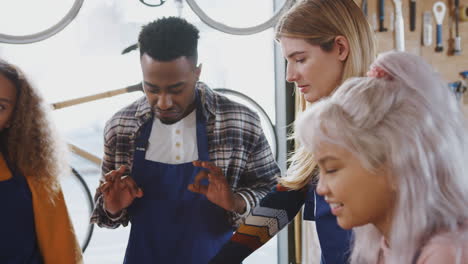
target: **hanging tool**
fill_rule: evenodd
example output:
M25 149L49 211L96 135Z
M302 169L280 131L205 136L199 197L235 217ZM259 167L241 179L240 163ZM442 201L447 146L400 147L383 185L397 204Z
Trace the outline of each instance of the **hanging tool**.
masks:
M455 95L457 100L460 101L460 100L465 93L467 92L468 88L468 82L467 84L468 76L468 71L464 71L459 73L462 78L461 80L450 83L449 82L449 86L452 91Z
M405 42L404 29L404 25L402 9L402 0L393 0L393 2L395 10L395 19L394 23L395 33L395 46L397 51L405 51Z
M379 0L379 32L385 32L388 30L384 27L385 9L385 0Z
M410 3L410 30L411 32L415 31L416 23L416 0L411 0Z
M393 32L395 27L395 14L393 10L390 14L389 21L388 25L389 23L389 26L388 31Z
M367 0L362 0L361 7L362 10L366 18L367 18L368 14L368 4Z
M460 102L463 95L466 91L467 89L465 85L464 87L462 81L457 81L455 82L449 83L449 87L454 94L456 98L457 101Z
M442 52L443 50L443 42L442 27L443 21L446 11L446 6L444 2L438 1L433 6L433 11L434 15L437 25L436 36L437 34L437 42L435 51L438 52Z
M371 16L371 25L373 30L376 31L378 30L377 21L377 16L374 12Z
M467 93L468 85L468 69L467 71L463 71L459 73L462 78L461 83L462 81L462 86L465 87L464 91L462 90L464 92L463 95L463 102L464 104L468 104L468 91Z
M468 6L462 6L458 9L460 9L459 12L460 21L464 22L467 21L468 21Z
M433 37L432 36L433 29L432 22L432 15L430 11L425 11L423 15L423 36L422 38L424 47L425 46L431 46Z
M461 38L459 34L459 29L460 11L460 5L459 0L454 0L455 8L454 12L455 18L455 36L454 55L461 55Z
M466 82L465 83L465 86L468 86L468 69L467 71L463 71L458 74L462 77L462 81Z

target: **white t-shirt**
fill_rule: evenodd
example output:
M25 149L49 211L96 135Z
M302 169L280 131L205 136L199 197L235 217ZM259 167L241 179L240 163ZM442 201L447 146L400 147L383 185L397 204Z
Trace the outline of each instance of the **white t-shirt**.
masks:
M154 118L146 152L145 157L146 160L170 164L179 164L191 162L198 159L198 151L196 127L196 111L194 110L188 115L176 123L168 125L162 123L159 119Z

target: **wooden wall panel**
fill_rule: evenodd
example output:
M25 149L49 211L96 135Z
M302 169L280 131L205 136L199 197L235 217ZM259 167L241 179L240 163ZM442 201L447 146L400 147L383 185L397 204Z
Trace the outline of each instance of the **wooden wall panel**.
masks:
M405 41L406 51L422 56L448 81L452 82L460 79L459 72L468 70L468 21L459 23L459 31L462 42L462 54L457 56L453 55L453 40L455 35L454 8L454 0L416 0L416 27L414 32L411 33L409 23L410 19L409 10L410 0L402 0L405 29ZM374 27L377 39L377 44L378 52L386 51L394 49L394 30L390 31L391 27L391 16L394 11L393 0L385 0L385 27L390 30L387 32L379 32L379 19L378 4L379 0L367 0L368 4L368 19L370 24ZM433 6L436 1L441 1L445 3L447 7L446 14L443 23L443 41L444 51L440 53L435 52L436 42L436 23L432 10ZM432 45L428 47L422 46L423 14L426 11L431 11L432 15L433 36ZM465 93L465 109L468 114L468 93ZM468 6L468 0L460 0L460 6ZM354 0L360 6L363 0Z

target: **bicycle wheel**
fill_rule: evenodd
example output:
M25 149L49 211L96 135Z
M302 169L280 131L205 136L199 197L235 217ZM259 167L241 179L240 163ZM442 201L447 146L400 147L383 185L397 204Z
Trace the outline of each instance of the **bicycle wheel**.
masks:
M185 0L189 6L198 17L205 23L209 26L215 29L229 34L238 35L248 35L257 33L265 30L274 26L278 20L281 15L285 12L290 9L290 8L295 2L295 0L287 0L278 12L271 17L270 19L263 23L256 26L243 28L231 27L217 21L208 16L200 7L195 0Z
M72 177L63 177L61 180L62 189L66 200L68 209L75 231L80 243L83 253L86 250L92 237L94 229L94 225L89 224L90 216L94 207L94 201L90 190L87 184L81 175L75 168L71 167ZM86 201L86 206L82 203L84 198ZM77 183L82 188L76 188Z
M37 33L28 35L19 36L4 34L0 34L0 42L4 43L15 44L25 44L32 43L44 40L56 34L62 30L75 18L82 6L84 0L75 0L74 4L69 11L58 23L47 29Z
M230 99L237 102L241 103L249 107L255 111L259 115L261 122L263 130L272 150L272 152L276 160L278 159L278 154L277 150L278 140L276 132L275 127L268 115L262 107L255 101L253 99L242 93L234 90L223 88L215 88L214 90L226 96Z

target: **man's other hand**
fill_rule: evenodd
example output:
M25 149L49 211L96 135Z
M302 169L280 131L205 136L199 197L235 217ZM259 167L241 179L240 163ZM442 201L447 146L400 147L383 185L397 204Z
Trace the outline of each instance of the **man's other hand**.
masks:
M105 175L105 180L98 189L103 193L104 202L104 206L107 212L113 215L117 215L125 208L131 205L135 198L141 198L143 195L143 190L139 188L133 179L129 176L123 176L126 170L126 166L122 166L117 170L113 170L109 172Z

